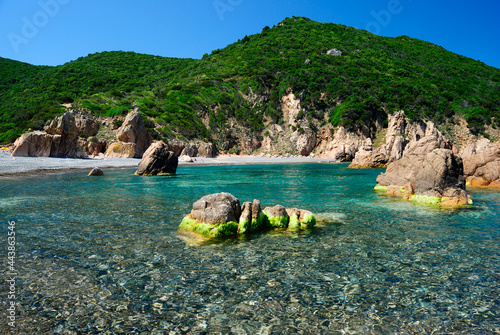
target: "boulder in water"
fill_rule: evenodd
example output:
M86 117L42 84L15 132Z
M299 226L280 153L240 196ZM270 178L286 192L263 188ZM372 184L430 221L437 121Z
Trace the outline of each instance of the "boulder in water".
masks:
M168 150L166 145L163 141L159 141L154 143L146 150L135 174L138 175L168 175L175 174L178 164L178 157L174 155L174 153Z
M96 167L97 168L93 168L88 175L89 176L103 176L104 174L104 173L101 169Z

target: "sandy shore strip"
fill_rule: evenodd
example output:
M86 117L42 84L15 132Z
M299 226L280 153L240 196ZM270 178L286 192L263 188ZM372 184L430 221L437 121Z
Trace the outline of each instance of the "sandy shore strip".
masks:
M135 168L139 165L140 159L128 158L100 158L84 159L64 158L42 157L11 157L9 151L2 151L0 154L0 176L5 177L9 176L34 175L54 173L62 173L80 170L90 170L96 166L102 169ZM271 157L249 156L241 156L230 155L226 156L220 156L213 158L193 158L193 162L179 162L179 166L221 165L272 164L318 163L333 163L334 161L330 159L313 158L305 157Z

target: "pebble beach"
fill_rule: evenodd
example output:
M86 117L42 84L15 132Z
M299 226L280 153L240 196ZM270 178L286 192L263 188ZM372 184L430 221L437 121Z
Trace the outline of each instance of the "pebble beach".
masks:
M23 175L32 175L52 173L62 173L77 170L90 170L95 167L103 169L134 168L138 166L140 159L132 158L113 158L103 157L84 159L47 157L11 157L9 150L4 150L0 152L0 176L5 177ZM193 158L193 162L179 162L179 166L202 165L235 165L258 164L283 164L306 163L332 163L332 159L301 157L272 157L250 156L222 155L214 158Z

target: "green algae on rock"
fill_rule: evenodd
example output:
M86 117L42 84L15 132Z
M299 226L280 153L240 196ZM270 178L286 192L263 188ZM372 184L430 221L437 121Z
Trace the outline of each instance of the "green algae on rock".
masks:
M289 217L288 229L292 229L296 230L312 228L316 224L316 220L313 214L309 211L295 208L287 209L286 210Z
M281 205L276 205L273 207L266 207L263 211L267 218L271 227L274 228L287 228L288 226L289 221L289 217L287 213L286 208Z
M221 224L209 224L204 222L200 222L192 218L191 214L188 214L182 221L179 227L181 229L194 232L199 233L207 237L211 237L212 238L225 236L232 235L236 234L238 227L238 223L233 221L220 223Z
M184 217L178 229L194 232L209 238L213 238L226 236L250 234L275 228L297 230L308 229L314 226L316 222L314 215L310 211L293 208L289 209L279 205L261 210L260 201L246 202L241 206L239 200L229 193L217 193L202 197L202 198L194 203L191 213Z
M374 190L384 192L389 195L393 195L402 196L404 200L409 200L418 205L445 207L459 207L473 204L472 201L466 190L464 172L462 159L454 154L452 150L439 148L426 153L426 150L422 150L417 153L412 153L390 164L385 172L378 176L377 181L377 185Z

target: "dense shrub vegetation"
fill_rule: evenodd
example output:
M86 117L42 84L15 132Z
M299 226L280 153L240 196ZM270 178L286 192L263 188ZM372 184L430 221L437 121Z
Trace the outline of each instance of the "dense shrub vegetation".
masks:
M90 55L57 67L39 67L0 58L0 142L11 142L28 128L41 129L45 121L62 112L61 104L74 102L99 114L111 116L126 113L135 101L144 114L153 118L161 125L163 136L183 136L188 138L213 139L226 135L228 118L235 119L242 125L256 132L262 131L265 115L276 122L282 122L280 103L282 96L290 90L300 97L304 117L317 118L328 112L331 124L353 127L360 123L371 125L376 119L383 120L387 113L403 109L411 119L422 117L439 123L458 115L464 116L475 133L483 132L485 124L496 125L500 111L500 70L471 59L447 51L441 47L405 36L394 38L381 37L362 30L335 24L314 22L307 18L288 18L273 28L265 27L260 34L245 36L242 40L204 56L201 60L168 58L124 52L107 52ZM326 51L333 48L342 51L342 56L327 55ZM202 119L209 120L210 130L203 124Z

